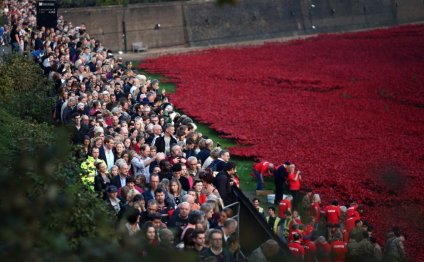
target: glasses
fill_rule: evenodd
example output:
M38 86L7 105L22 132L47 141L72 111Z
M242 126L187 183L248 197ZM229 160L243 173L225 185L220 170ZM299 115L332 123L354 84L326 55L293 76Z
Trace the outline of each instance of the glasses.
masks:
M222 238L212 238L213 241L222 241Z

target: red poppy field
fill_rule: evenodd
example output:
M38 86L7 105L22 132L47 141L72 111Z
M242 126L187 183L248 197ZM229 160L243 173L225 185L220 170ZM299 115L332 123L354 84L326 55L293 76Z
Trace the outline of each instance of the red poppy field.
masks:
M420 250L424 227L424 96L424 26L406 26L395 28L345 34L325 35L283 43L271 43L258 46L218 49L173 56L167 56L143 61L141 67L149 72L163 74L177 85L177 92L170 97L176 107L203 123L208 123L214 129L237 141L240 145L230 149L232 154L272 161L279 164L286 160L294 161L303 174L303 185L321 194L324 206L335 197L343 202L354 197L367 206L364 218L373 225L380 244L384 239L384 234L396 223L407 235L406 250L416 260L424 260L424 254Z

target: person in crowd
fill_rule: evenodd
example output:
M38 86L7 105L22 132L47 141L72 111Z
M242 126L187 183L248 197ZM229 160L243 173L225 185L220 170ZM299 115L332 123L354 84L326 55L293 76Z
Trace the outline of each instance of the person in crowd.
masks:
M193 251L197 253L200 253L205 252L205 251L207 248L205 244L205 242L206 236L204 231L196 230L194 230L191 235L194 245Z
M119 167L119 175L112 178L111 183L111 184L116 186L118 189L124 187L126 184L126 180L128 176L129 166L124 161Z
M204 170L209 167L212 163L213 162L217 159L218 159L221 149L218 147L211 151L210 156L203 162L202 169Z
M146 241L147 245L148 246L153 247L157 245L159 241L158 240L155 227L154 227L153 223L149 221L144 224L142 231Z
M248 258L248 262L264 262L271 261L271 258L277 254L280 250L280 248L279 243L272 239L269 239L253 251Z
M252 201L252 203L254 207L258 212L260 214L265 217L264 209L260 206L260 200L257 198L253 198ZM275 209L274 210L275 212Z
M160 181L159 180L159 175L157 174L152 174L150 178L150 182L149 186L146 191L143 192L143 198L145 199L146 203L150 200L155 198L155 191L158 189Z
M155 140L155 145L157 149L157 152L162 152L169 156L171 155L171 149L172 145L177 144L177 141L173 135L174 135L175 129L173 125L168 123L165 127L165 131L163 135Z
M175 201L174 203L173 199L169 198L165 191L160 188L157 188L155 192L155 200L157 201L158 205L158 211L161 215L163 217L162 222L167 223L169 219L168 219L170 212L174 211L175 205Z
M103 146L99 148L99 158L106 162L108 168L108 172L113 165L114 165L115 161L115 157L114 150L115 142L113 137L111 136L106 136L104 140L104 144Z
M126 227L129 236L133 236L140 232L139 222L140 218L140 211L134 208L132 208L128 211L127 218L127 222L125 225L125 229Z
M198 154L197 153L197 158L199 159L201 164L203 165L203 164L210 155L213 148L213 140L211 139L202 139L199 144L200 150Z
M200 204L204 204L206 201L206 197L205 190L203 185L203 181L201 180L195 180L193 184L193 189L195 193L195 199L196 203Z
M266 220L269 227L274 233L276 235L278 235L280 232L280 219L277 215L276 217L275 208L271 206L272 207L268 207L268 216L266 216Z
M169 194L171 198L172 198L176 205L180 204L182 201L182 196L183 196L187 193L182 189L181 184L178 179L173 178L170 182L170 187Z
M213 171L216 172L220 172L224 170L226 166L230 159L230 152L227 150L224 149L219 152L219 156L217 159L213 160L211 164L207 167L209 168Z
M208 248L200 253L200 257L203 261L204 260L208 257L212 257L216 258L216 261L230 262L234 262L235 261L233 256L232 255L228 250L223 248L223 235L222 231L216 229L212 229L209 233L208 237L208 241L210 244L209 248Z
M285 163L275 167L274 172L275 195L274 205L278 205L282 199L284 193L288 193L288 186L287 182L288 172L288 166L292 164L288 161L285 162Z
M81 166L83 173L81 178L84 185L86 185L89 189L94 191L94 182L96 174L96 164L98 163L102 163L106 165L106 164L103 160L99 159L99 148L95 147L93 148L92 149L91 156L88 157L87 160L82 163Z
M227 221L226 219L222 228L223 236L223 243L225 247L229 247L227 245L227 241L229 237L237 231L238 224L236 220L232 218L228 218Z
M294 234L293 241L288 244L288 247L290 251L294 258L294 261L298 262L299 261L303 261L305 252L305 250L301 242L301 236L298 234Z
M168 223L168 228L173 228L177 231L176 236L179 240L181 237L181 235L185 227L187 226L188 222L188 217L191 210L191 208L190 204L186 202L183 202L178 205L178 212L176 211Z
M106 200L106 201L112 209L118 216L122 214L123 209L122 204L120 200L117 196L118 189L116 186L112 185L109 185L107 189L108 197Z
M96 165L97 170L97 174L94 179L94 190L99 193L99 197L105 199L107 198L107 194L106 190L109 185L110 185L112 177L111 179L110 175L107 172L107 168L104 162L98 162Z
M222 171L215 177L214 184L219 193L219 194L223 200L224 204L224 206L226 206L235 202L236 201L231 188L232 187L234 182L232 177L236 174L237 171L235 162L230 162L228 163L227 163L224 170Z

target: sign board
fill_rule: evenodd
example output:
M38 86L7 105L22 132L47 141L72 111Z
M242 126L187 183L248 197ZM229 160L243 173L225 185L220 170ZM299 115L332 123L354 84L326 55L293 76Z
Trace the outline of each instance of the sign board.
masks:
M41 29L42 26L52 28L56 28L57 26L57 2L54 0L39 0L37 3L37 27Z

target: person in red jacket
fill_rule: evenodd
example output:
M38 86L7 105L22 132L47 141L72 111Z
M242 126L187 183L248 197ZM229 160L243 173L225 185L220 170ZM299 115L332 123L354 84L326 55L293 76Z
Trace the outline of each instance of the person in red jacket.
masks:
M333 262L345 262L346 260L347 249L347 245L346 243L342 241L342 237L340 234L336 234L334 238L335 239L331 244L331 257Z
M348 233L350 233L350 232L355 226L355 221L360 219L361 218L357 218L357 216L353 213L352 212L350 217L346 217L345 222L345 228Z
M274 168L274 164L271 163L267 161L261 161L263 162L255 163L253 166L253 171L256 177L257 181L257 186L256 190L262 190L263 188L263 177L266 176L270 176L273 174Z
M297 234L295 234L294 237L294 241L288 244L288 247L294 257L294 261L303 261L305 253L305 250L301 243L301 236Z
M302 243L303 235L303 231L299 229L299 224L294 223L290 226L289 237L289 241L291 242L295 240L295 236L298 235L300 236L300 243Z
M296 165L292 164L288 167L289 176L288 174L288 182L290 194L293 196L293 208L296 209L298 208L298 205L301 200L301 196L300 192L301 184L300 182L302 178L300 174L301 173L299 170L295 173L295 166Z
M331 205L325 207L324 210L325 216L327 219L327 223L333 225L337 224L339 223L339 219L341 215L341 213L340 209L338 205L338 201L336 200L334 200Z
M315 240L316 240L315 236L313 236L309 239L311 240L305 240L304 245L305 254L304 257L304 262L316 262L316 247Z
M289 195L284 198L284 199L280 201L279 206L279 218L284 220L286 211L290 211L291 213L291 202L293 198L291 195Z
M318 237L316 245L317 249L317 261L320 262L331 262L331 247L330 243L327 242L325 237L323 236L319 236L321 237Z

